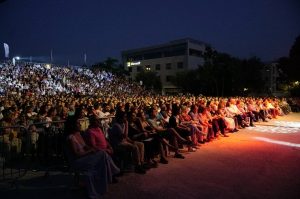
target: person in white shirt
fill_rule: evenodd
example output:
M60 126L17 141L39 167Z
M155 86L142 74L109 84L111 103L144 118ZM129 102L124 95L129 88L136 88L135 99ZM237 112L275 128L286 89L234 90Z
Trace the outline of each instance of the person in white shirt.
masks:
M227 103L228 103L226 107L226 110L228 117L235 118L237 119L239 128L244 128L248 126L245 121L245 118L243 118L243 113L237 108L236 104L236 100L234 98L230 98Z

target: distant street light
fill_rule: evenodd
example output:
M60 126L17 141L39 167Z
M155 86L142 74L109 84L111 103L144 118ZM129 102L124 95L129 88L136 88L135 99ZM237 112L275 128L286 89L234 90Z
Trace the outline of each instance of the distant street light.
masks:
M18 56L16 56L12 58L13 65L15 66L16 60L20 60L21 58Z

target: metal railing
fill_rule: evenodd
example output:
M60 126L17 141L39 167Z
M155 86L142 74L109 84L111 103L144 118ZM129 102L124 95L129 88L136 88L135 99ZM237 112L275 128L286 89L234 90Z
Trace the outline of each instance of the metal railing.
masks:
M13 181L17 180L18 178L25 175L27 171L27 164L23 163L24 164L20 164L24 158L24 139L23 139L27 133L27 128L23 126L9 126L5 127L0 127L0 160L1 172L0 179L1 181L5 180L9 180L9 179Z
M48 176L51 170L60 170L66 167L65 149L64 151L65 144L64 135L64 126L65 120L59 121L32 123L28 127L22 126L14 126L0 127L0 162L1 170L0 181L11 181L14 185L17 180L26 175L28 170L34 170L45 171L45 176ZM89 124L88 118L78 120L82 123L82 131L84 131L88 128ZM106 128L108 127L105 122L101 122L104 133L107 133ZM102 121L107 120L111 121L112 117L107 117L98 119Z

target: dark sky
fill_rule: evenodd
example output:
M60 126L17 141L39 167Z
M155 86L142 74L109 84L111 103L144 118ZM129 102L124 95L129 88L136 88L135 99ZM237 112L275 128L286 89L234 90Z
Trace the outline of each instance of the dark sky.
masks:
M44 58L44 62L49 60L51 48L55 62L66 64L69 58L71 64L79 65L83 64L83 55L86 51L88 65L103 60L107 57L114 57L119 59L122 50L137 48L163 43L181 38L190 37L210 44L219 51L228 53L241 58L248 58L256 55L264 61L270 61L282 56L286 56L295 39L300 33L300 1L295 0L158 0L52 0L6 0L0 4L0 35L1 51L0 60L4 57L3 41L10 45L10 56L32 57L38 59Z

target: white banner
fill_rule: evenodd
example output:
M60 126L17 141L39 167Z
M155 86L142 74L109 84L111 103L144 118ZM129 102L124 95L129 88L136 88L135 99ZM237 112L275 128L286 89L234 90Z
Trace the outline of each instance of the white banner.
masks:
M5 58L9 58L9 48L8 44L4 43L4 44Z

